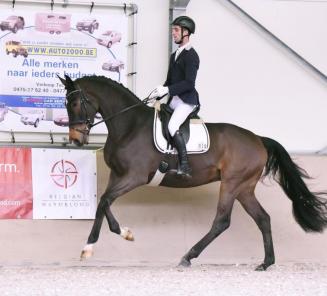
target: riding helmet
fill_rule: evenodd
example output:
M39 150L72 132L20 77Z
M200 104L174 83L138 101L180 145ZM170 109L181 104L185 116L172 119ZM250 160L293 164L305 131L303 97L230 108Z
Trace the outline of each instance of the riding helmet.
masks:
M173 21L172 25L174 25L182 27L187 29L190 33L194 33L195 31L195 23L190 17L186 16L179 16Z

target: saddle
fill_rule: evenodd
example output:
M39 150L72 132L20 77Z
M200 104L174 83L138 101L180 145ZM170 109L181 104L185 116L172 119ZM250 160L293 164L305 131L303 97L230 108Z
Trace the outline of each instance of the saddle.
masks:
M180 131L183 136L188 154L202 153L206 152L209 148L210 144L209 134L206 126L202 119L197 115L199 108L196 108L188 117L182 125L181 124ZM168 127L168 123L172 115L173 111L168 105L157 102L155 106L155 112L153 130L153 136L155 145L158 150L163 153L176 154L178 153L173 147L172 143L172 139L169 133Z

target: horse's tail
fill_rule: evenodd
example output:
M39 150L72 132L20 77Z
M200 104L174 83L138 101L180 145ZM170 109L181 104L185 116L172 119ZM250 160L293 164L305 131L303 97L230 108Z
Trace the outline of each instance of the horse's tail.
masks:
M273 178L278 182L288 197L292 201L293 207L293 214L295 219L305 232L322 232L327 225L327 199L321 197L327 193L323 192L310 192L306 184L304 183L303 178L310 178L306 171L293 162L290 156L283 146L273 139L262 137L260 137L268 153L268 157L264 173L264 177L272 173Z

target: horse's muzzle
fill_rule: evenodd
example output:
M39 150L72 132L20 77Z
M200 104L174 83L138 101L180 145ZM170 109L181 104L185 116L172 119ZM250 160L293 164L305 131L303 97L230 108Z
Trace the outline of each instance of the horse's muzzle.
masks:
M74 144L80 147L84 145L84 144L88 144L88 139L89 129L87 129L86 125L82 124L77 126L71 127L69 129L69 142Z

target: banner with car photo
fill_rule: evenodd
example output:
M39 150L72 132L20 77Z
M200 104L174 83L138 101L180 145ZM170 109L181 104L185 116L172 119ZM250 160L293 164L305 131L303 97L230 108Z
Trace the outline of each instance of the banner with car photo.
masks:
M0 131L37 132L58 132L66 133L68 129L68 119L65 107L65 90L57 76L69 75L73 80L90 75L102 75L125 84L127 83L127 49L128 17L123 13L109 11L104 14L84 13L65 13L53 11L45 12L4 9L0 11L0 58L1 62L0 73ZM107 132L105 124L101 124L92 129L92 133L102 134ZM99 113L96 120L102 120Z

